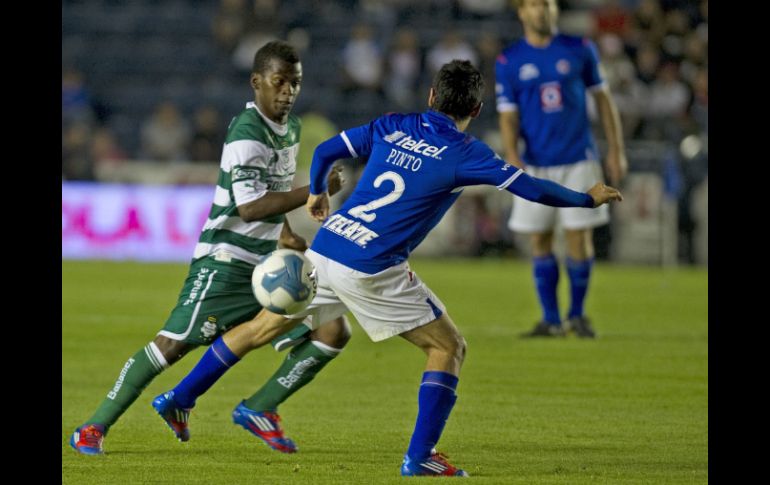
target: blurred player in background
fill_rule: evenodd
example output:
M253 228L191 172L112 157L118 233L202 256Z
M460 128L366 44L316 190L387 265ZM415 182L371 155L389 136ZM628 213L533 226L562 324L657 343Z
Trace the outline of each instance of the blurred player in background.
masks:
M422 113L384 115L365 125L346 130L316 147L311 168L311 192L306 205L311 217L323 223L306 255L315 264L319 291L310 306L300 314L285 317L263 310L255 319L232 329L215 342L195 367L171 392L192 401L202 394L242 356L263 345L284 328L304 319L313 329L350 311L374 342L398 335L423 350L428 358L419 391L417 422L401 467L401 475L467 476L466 472L454 466L435 448L457 397L455 393L466 348L465 341L439 299L409 267L407 259L456 200L467 185L491 185L542 204L594 208L622 197L618 191L599 182L586 193L574 191L552 182L531 177L499 158L488 146L463 132L480 111L484 82L478 70L467 61L453 61L443 66L435 76L428 98L429 110ZM361 156L369 159L353 193L333 215L329 216L329 195L326 179L336 159ZM252 411L241 406L235 410L247 419ZM227 359L213 351L226 350Z
M605 166L611 185L617 188L628 170L620 120L615 104L601 76L596 46L588 39L560 34L557 29L558 8L555 0L517 0L517 10L524 28L524 37L503 51L496 63L497 110L506 160L536 177L547 179L581 192L602 179L602 172L586 109L586 89L593 94L608 144ZM594 338L595 333L583 309L593 264L593 228L610 222L608 206L594 210L572 207L556 209L515 196L509 228L516 232L531 234L535 284L544 316L526 336L562 336L572 329L579 337ZM571 304L563 327L557 300L559 264L553 253L553 237L558 216L564 229L567 248L566 267L570 282ZM519 155L519 138L526 142L523 157Z
M251 290L251 277L254 267L280 244L284 247L304 251L307 247L304 239L292 231L284 214L302 205L308 197L309 185L292 190L300 133L299 118L290 113L301 87L302 67L297 52L286 42L270 42L256 52L250 81L256 97L230 124L224 147L213 205L196 247L188 274L176 305L163 328L151 342L127 360L114 385L93 415L73 433L69 444L82 454L102 454L104 435L156 376L197 346L208 345L228 329L253 318L261 309ZM269 399L283 400L312 379L315 374L337 355L349 338L350 330L344 318L337 318L310 335L290 353L282 367L293 368L299 362L305 362L304 373L291 388L274 389ZM188 413L184 408L170 407L173 395L161 395L152 403L182 441L189 440ZM271 438L281 445L281 434L277 416L267 413L260 417L273 428ZM329 175L330 193L340 191L342 182L336 169Z

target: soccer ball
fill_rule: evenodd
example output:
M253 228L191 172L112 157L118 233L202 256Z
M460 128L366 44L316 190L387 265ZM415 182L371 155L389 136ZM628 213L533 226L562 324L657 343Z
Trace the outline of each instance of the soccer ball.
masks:
M252 274L252 289L255 296L261 306L274 313L285 315L298 313L305 309L313 299L316 293L317 285L314 266L304 254L298 251L287 249L279 249L270 254L262 263L256 266Z

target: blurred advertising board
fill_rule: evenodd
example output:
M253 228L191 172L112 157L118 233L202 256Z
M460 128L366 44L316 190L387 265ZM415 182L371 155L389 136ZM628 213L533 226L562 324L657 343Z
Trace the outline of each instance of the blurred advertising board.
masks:
M62 187L62 259L82 259L187 262L191 259L195 245L211 206L214 192L214 185L184 185L180 186L112 184L80 182L63 182Z

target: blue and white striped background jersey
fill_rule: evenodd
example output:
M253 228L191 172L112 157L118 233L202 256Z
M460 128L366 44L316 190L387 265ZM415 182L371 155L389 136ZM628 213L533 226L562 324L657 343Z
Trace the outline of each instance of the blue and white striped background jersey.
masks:
M496 64L496 91L498 112L519 111L520 133L526 144L523 160L527 164L540 167L568 164L590 159L598 160L586 107L586 89L600 89L604 84L598 68L599 60L595 45L589 39L559 34L554 37L549 45L542 48L534 47L522 39L507 48L498 56Z
M388 114L362 126L343 131L341 135L352 157L368 156L368 162L352 194L337 212L327 218L314 239L311 249L346 266L371 275L402 262L440 220L465 186L484 184L506 189L522 172L502 160L485 144L457 129L453 120L442 113L430 110L419 114Z

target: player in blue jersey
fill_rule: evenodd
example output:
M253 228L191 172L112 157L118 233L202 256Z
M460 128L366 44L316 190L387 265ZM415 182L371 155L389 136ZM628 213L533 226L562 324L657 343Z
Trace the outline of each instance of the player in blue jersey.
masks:
M428 100L429 110L422 113L385 115L367 124L343 132L316 147L311 168L311 192L306 205L311 217L323 223L306 254L315 265L319 292L304 312L286 317L263 310L255 319L224 334L173 391L194 399L204 393L226 370L251 350L261 346L304 319L313 328L350 310L373 342L398 335L422 349L428 357L418 397L419 407L416 425L401 467L401 475L432 475L467 476L466 472L452 465L435 448L456 399L455 391L467 346L439 298L410 269L406 258L433 228L466 186L488 184L534 201L555 206L593 208L622 197L618 191L599 182L586 193L570 190L552 182L534 178L499 158L487 145L464 133L471 119L479 115L484 82L480 73L467 61L454 61L443 66L434 79ZM329 196L325 179L336 159L363 156L369 159L355 190L339 210L329 217ZM252 412L241 404L234 413L236 420L248 420Z
M603 179L586 109L586 89L593 94L608 144L605 166L611 185L618 187L627 170L621 126L617 110L600 73L598 56L594 44L586 39L557 33L556 24L558 12L555 0L517 0L518 14L524 28L524 37L503 51L496 63L496 83L497 107L506 160L534 176L554 181L575 190L584 190ZM610 222L608 207L591 210L579 208L553 208L515 196L509 227L512 231L530 234L536 288L544 316L526 336L564 336L569 329L581 337L593 338L595 333L583 309L593 263L593 228ZM553 252L553 233L558 216L564 230L567 249L566 267L570 282L571 302L565 327L561 322L557 298L559 266ZM526 143L523 157L519 155L519 137Z

